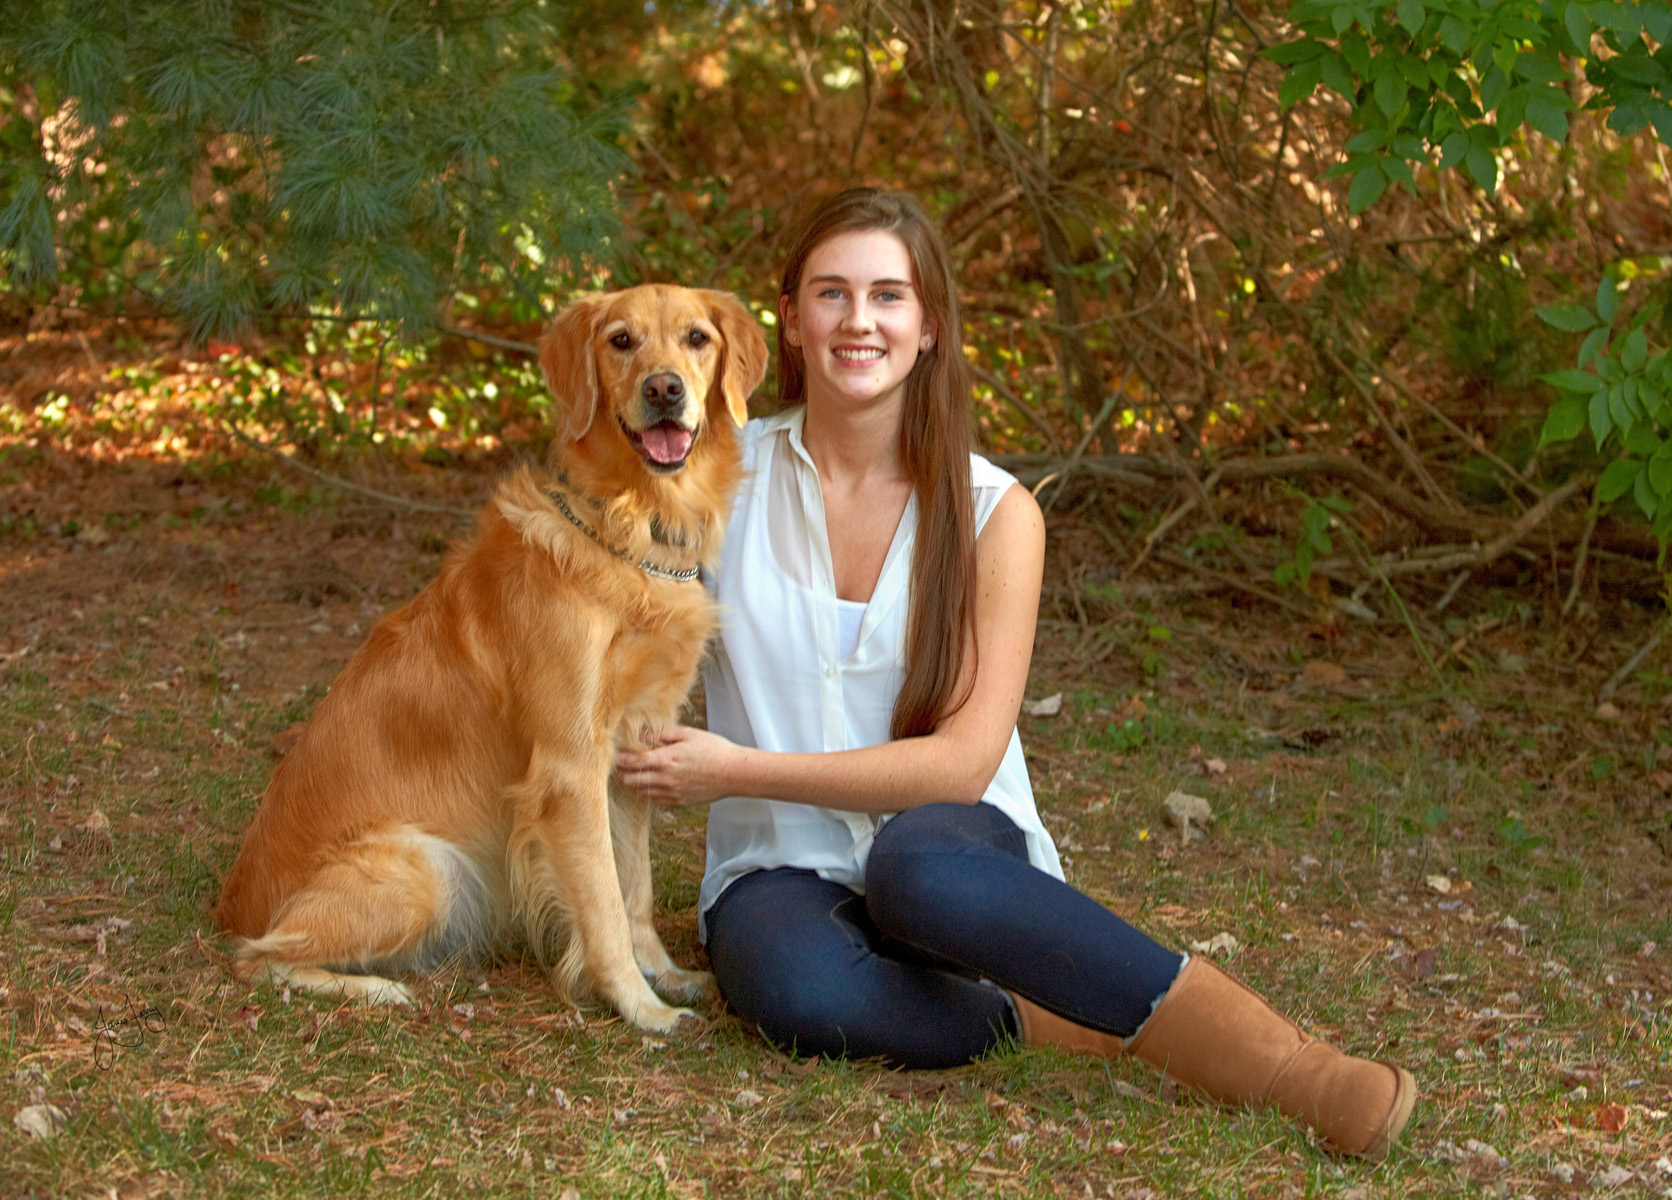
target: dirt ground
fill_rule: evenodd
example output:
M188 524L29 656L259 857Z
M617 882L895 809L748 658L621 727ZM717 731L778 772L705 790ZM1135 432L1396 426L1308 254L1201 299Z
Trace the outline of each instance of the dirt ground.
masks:
M471 520L350 494L191 424L189 411L99 433L96 404L67 429L45 423L14 372L0 460L0 1010L6 1024L0 1195L344 1194L379 1178L414 1190L593 1195L816 1194L1223 1195L1672 1194L1672 648L1664 648L1600 710L1596 692L1653 630L1656 612L1639 604L1593 605L1562 621L1554 597L1486 587L1459 598L1454 640L1423 657L1398 621L1304 620L1155 568L1134 575L1083 518L1056 518L1030 702L1061 694L1061 711L1021 721L1042 809L1074 881L1159 936L1223 957L1318 1030L1410 1064L1427 1097L1400 1158L1372 1178L1329 1164L1286 1124L1224 1118L1171 1094L1128 1063L1094 1078L1058 1058L1023 1055L937 1076L784 1062L722 1012L698 1047L653 1046L599 1011L557 1007L531 965L505 962L440 981L411 1025L232 984L206 912L266 778L294 728L378 619L421 587ZM512 458L504 447L430 466L414 456L362 456L345 468L358 483L439 508L474 509ZM658 826L658 916L676 959L700 963L694 908L703 847L700 815L679 814ZM158 1005L158 1034L108 1070L99 1020L136 1003ZM1204 842L1181 841L1161 805L1176 790L1201 795L1216 812ZM40 1138L14 1122L43 1105L60 1111L68 1130Z

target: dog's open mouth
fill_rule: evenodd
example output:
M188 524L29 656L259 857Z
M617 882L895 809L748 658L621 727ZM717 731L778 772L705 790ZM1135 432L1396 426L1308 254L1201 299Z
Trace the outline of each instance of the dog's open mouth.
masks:
M636 431L622 423L623 432L652 470L669 471L680 469L689 455L695 437L694 433L672 420L666 420Z

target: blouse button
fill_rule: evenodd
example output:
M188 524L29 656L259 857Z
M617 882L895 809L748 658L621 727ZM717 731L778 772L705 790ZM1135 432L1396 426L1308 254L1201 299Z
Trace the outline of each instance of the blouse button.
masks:
M833 678L835 674L835 667L827 663L824 668L824 676L827 678Z

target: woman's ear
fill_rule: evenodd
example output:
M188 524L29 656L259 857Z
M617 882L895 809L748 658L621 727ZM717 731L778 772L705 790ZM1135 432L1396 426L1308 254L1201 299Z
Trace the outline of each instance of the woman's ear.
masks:
M789 345L800 348L801 342L798 315L794 304L790 297L780 294L778 305L779 317L785 340Z
M722 390L731 417L739 427L748 420L747 400L765 376L768 354L765 338L758 323L732 293L705 289L700 292L708 305L710 318L720 332L723 347L721 363L715 386Z
M583 297L560 312L540 342L539 361L547 386L566 415L565 427L557 432L571 440L578 440L590 428L598 408L598 378L592 343L608 297L603 294Z

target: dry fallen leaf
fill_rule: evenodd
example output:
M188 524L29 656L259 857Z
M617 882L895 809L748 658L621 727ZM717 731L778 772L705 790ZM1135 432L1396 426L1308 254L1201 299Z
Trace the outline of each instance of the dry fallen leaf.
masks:
M1492 1145L1471 1137L1463 1143L1462 1149L1476 1160L1479 1165L1488 1169L1501 1170L1507 1165L1504 1156Z
M1647 940L1642 944L1637 952L1637 956L1641 958L1647 958L1652 956L1655 952L1657 948L1657 943L1653 940Z
M1602 1077L1600 1070L1593 1064L1562 1065L1557 1070L1564 1083L1570 1087L1586 1085L1597 1085L1601 1083Z
M1425 884L1431 890L1442 895L1448 895L1454 897L1465 895L1473 891L1474 887L1472 881L1454 879L1446 875L1432 874L1425 877Z
M1062 710L1063 696L1060 692L1039 700L1030 701L1026 699L1023 703L1023 710L1027 715L1037 717L1044 717L1057 716Z
M1462 1147L1465 1153L1485 1158L1491 1160L1500 1160L1504 1157L1492 1144L1470 1137L1463 1142Z
M1618 720L1622 714L1620 709L1608 701L1598 705L1594 714L1598 719L1609 720Z
M1412 958L1412 977L1419 980L1432 976L1437 968L1437 956L1434 950L1430 948L1425 948L1418 951Z
M1307 682L1319 685L1335 687L1345 683L1348 677L1346 670L1339 665L1323 660L1311 660L1303 668L1303 677Z
M38 1139L49 1139L63 1132L67 1126L67 1117L63 1110L51 1104L36 1104L26 1106L18 1111L14 1118L15 1126L30 1137Z
M1624 1105L1610 1103L1599 1105L1596 1111L1598 1126L1603 1130L1610 1133L1617 1133L1623 1130L1629 1119L1629 1111Z
M1210 758L1206 760L1205 765L1210 776L1216 776L1228 773L1228 766L1224 760L1219 758Z
M1240 948L1240 942L1236 937L1228 932L1219 932L1208 940L1191 942L1189 947L1191 952L1210 955L1221 954L1228 958L1234 955Z

